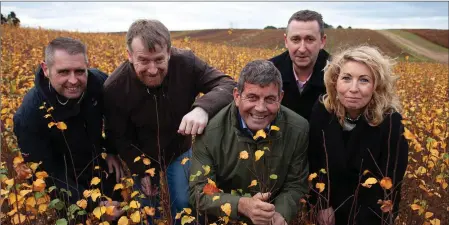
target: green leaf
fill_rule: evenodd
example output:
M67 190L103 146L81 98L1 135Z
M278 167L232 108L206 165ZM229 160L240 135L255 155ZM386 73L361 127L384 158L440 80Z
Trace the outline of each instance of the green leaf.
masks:
M122 210L125 211L129 210L131 208L127 205L123 207Z
M449 159L449 153L445 153L444 155L443 153L443 159L446 159L444 160Z
M325 169L323 168L318 172L325 174L327 173Z
M251 198L252 197L250 193L246 193L242 196L244 197L248 197Z
M78 210L80 210L80 206L79 208L76 204L71 204L73 205L70 205L68 209L69 213L73 214Z
M200 171L198 171L196 175L197 176L198 176L202 175L202 172Z
M38 199L44 196L45 195L41 192L35 192L35 198Z
M1 170L0 168L0 174L6 174L8 170L6 168L2 168Z
M49 193L56 189L56 186L52 186L48 188L48 193Z
M86 215L88 213L84 210L81 210L77 212L77 215L82 216L82 215Z
M235 196L239 196L238 195L237 191L232 189L231 191L231 195Z
M70 197L72 196L71 191L69 191L63 188L62 189L61 187L60 192L65 193Z
M269 178L275 180L279 177L275 174L271 174Z
M63 202L59 199L54 199L49 203L48 207L50 208L54 208L58 210L60 210L64 208L65 206L64 202Z
M241 194L243 194L243 190L241 189L237 189L237 191Z
M64 218L60 219L59 218L56 222L56 225L67 225L68 223L66 219Z
M263 146L263 150L265 150L270 151L269 147L265 146L264 148Z
M190 175L189 181L193 182L195 180L196 176L197 175L192 175L194 174Z

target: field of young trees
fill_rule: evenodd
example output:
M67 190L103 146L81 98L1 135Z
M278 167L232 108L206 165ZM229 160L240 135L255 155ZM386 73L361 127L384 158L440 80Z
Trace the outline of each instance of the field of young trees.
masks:
M59 190L46 184L49 175L44 171L39 171L39 162L24 162L13 133L13 115L21 103L23 96L34 84L34 71L43 59L44 48L49 41L59 36L66 36L79 39L87 45L90 66L110 74L126 57L125 36L121 34L94 34L23 28L2 25L1 46L1 121L2 125L1 136L1 164L0 168L1 194L0 204L1 208L0 224L79 224L81 217L88 217L88 224L110 224L103 219L115 208L95 205L86 206L110 198L102 194L97 185L102 181L93 176L91 189L83 194L84 198L71 205L61 198L50 196L63 196L65 190ZM396 63L395 72L400 77L397 90L403 106L403 123L406 128L404 135L408 139L410 148L409 163L402 187L402 200L400 206L400 213L395 224L433 224L449 224L449 155L448 151L449 93L448 65L428 62L410 62L406 60ZM213 66L236 78L245 64L253 59L267 59L282 52L283 48L258 48L254 46L234 45L227 43L208 43L193 41L186 37L179 36L172 44L177 47L191 49L198 56ZM119 224L141 224L154 215L154 208L140 206L136 199L141 193L132 191L132 179L128 178L116 185L116 190L127 196L119 207L126 212L120 217ZM191 215L191 209L185 209L174 223L182 224L195 220L195 215ZM226 219L226 205L223 206L223 220L208 222L218 224L232 223ZM302 221L298 218L297 224L312 224L313 221ZM71 128L60 125L61 132ZM146 163L144 157L134 163ZM234 32L230 31L224 35L232 36ZM164 224L164 219L157 222ZM282 41L283 36L277 38Z

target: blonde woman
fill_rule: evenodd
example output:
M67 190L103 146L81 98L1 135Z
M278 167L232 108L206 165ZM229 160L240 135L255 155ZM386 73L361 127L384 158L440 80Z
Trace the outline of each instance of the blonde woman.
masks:
M312 110L310 126L309 156L311 173L317 172L319 176L314 182L322 181L326 183L325 190L320 193L316 205L319 210L317 219L320 224L392 224L398 210L401 184L407 165L408 145L403 135L404 128L401 122L400 105L398 97L395 93L395 84L397 79L392 72L392 61L375 48L367 46L351 47L335 56L325 69L324 81L327 93L319 99ZM361 185L368 177L376 177L379 181L385 176L392 180L392 188L385 191L378 183L369 188ZM390 200L393 206L391 211L381 212L379 200ZM318 172L322 168L327 170L327 174Z

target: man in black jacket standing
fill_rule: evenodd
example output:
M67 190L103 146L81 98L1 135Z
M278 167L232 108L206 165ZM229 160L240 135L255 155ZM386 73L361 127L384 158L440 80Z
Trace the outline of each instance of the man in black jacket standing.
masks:
M86 46L82 42L69 38L60 37L51 41L45 50L45 61L40 64L35 75L35 85L25 96L21 105L14 116L14 131L25 160L36 162L42 161L41 167L51 176L46 179L48 188L53 182L57 187L69 190L72 194L71 202L79 200L84 190L91 188L90 180L94 177L102 178L101 183L96 186L101 189L101 193L111 196L113 186L123 174L120 163L114 154L108 154L105 161L98 156L103 152L105 147L102 135L103 121L102 98L102 86L108 75L96 69L88 69L88 63ZM102 179L103 169L110 173L115 172L114 176Z
M330 55L323 49L326 42L326 36L324 33L324 23L321 14L314 11L306 10L302 10L293 14L289 20L284 36L285 44L287 51L271 59L270 59L280 71L282 76L284 91L284 97L282 101L282 105L286 106L308 120L309 120L312 107L320 95L325 93L324 79L324 74L323 70Z

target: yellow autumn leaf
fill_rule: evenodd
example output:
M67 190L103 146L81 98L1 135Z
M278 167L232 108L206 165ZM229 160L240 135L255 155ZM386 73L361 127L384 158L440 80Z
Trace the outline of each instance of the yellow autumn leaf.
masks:
M421 206L420 206L416 204L411 204L413 205L410 205L412 210L417 210L421 209Z
M38 207L38 212L41 213L45 213L47 211L48 205L46 204L40 204Z
M24 160L21 154L17 155L19 156L14 157L13 161L13 165L15 166L23 162L24 162Z
M316 183L315 187L318 189L319 189L319 193L323 192L325 188L325 183Z
M46 184L44 180L40 179L36 179L33 183L33 190L39 192L45 191L44 190L46 186Z
M128 225L129 223L129 218L128 220L127 216L121 216L123 217L119 217L121 218L119 219L117 224L120 225Z
M193 211L189 208L183 208L183 210L186 214L190 215L192 212Z
M41 164L43 163L41 162L37 163L31 163L30 167L33 171L34 173L36 171L37 167Z
M212 180L213 179L207 178L208 184L213 185L211 186L216 187L216 183Z
M101 157L104 159L106 159L107 155L107 153L103 152L102 154L101 152Z
M138 210L136 211L130 215L131 220L133 221L131 222L138 223L142 220L141 219L140 211Z
M99 170L100 168L100 166L96 166L95 165L94 170Z
M250 185L247 187L252 187L256 186L258 182L256 181L258 180L252 180Z
M78 201L77 200L76 205L83 209L86 209L87 205L87 201L84 199L82 199Z
M151 168L147 170L144 172L150 174L151 177L154 177L155 175L155 168Z
M218 200L219 198L220 200L220 196L215 196L211 199L214 201Z
M277 126L273 125L270 127L270 130L278 131L281 129Z
M176 213L175 219L177 220L181 218L182 214L182 212L178 213Z
M181 165L185 165L186 162L190 160L190 158L186 157L184 157L181 162Z
M260 150L257 150L255 153L255 161L257 161L264 155L264 151Z
M11 220L13 224L23 224L23 222L25 222L27 217L24 215L20 213L18 213L14 215Z
M308 176L308 181L311 181L317 177L317 173L313 173Z
M231 214L231 205L230 203L226 203L222 205L221 206L221 210L228 216L232 215Z
M138 156L134 159L134 162L136 162L140 160L141 158L142 157Z
M93 211L94 212L92 212L95 217L99 219L100 219L102 215L106 213L106 207L104 206L98 206L100 207L96 207Z
M205 171L204 176L208 175L210 171L210 169L211 169L209 165L203 165L202 167L204 170Z
M66 130L67 129L67 125L63 122L57 122L57 124L56 125L59 130Z
M18 193L22 196L25 197L28 193L32 192L32 190L28 190L30 189L26 190L22 190Z
M43 171L39 171L41 172L37 172L35 175L37 178L42 179L49 177L48 176L47 172Z
M442 222L438 219L434 218L435 219L430 220L430 223L433 225L440 225L441 223Z
M47 110L47 112L50 112L54 110L54 108L53 107L49 107Z
M241 151L239 155L239 158L242 159L248 159L249 155L247 151Z
M51 114L46 114L44 117L44 118L48 118L51 117Z
M434 214L431 212L426 212L425 215L426 220L427 219L433 216Z
M135 196L140 193L138 191L134 191L131 195L131 198L135 198L133 197Z
M14 178L10 178L12 179L7 179L3 181L6 185L10 186L14 185Z
M114 213L114 208L117 206L111 205L109 206L107 206L106 209L106 213L107 215L111 215L111 217Z
M403 133L404 137L408 140L412 140L415 139L415 135L410 132L407 128L404 128L404 135Z
M185 225L186 223L190 223L194 221L195 219L195 217L186 215L184 215L181 220L181 225Z
M84 198L87 198L91 196L92 192L92 190L84 190L83 193Z
M109 222L105 221L104 221L100 223L98 224L100 225L110 225Z
M149 158L143 158L142 160L143 164L145 164L147 166L151 164L151 162Z
M392 186L392 182L391 178L387 177L384 177L380 182L380 186L383 188L388 190L392 188L393 184Z
M131 201L129 205L131 208L135 208L136 209L140 208L140 203L134 200L132 201Z
M123 184L119 183L118 183L114 186L114 190L113 188L114 192L115 190L119 190L124 188Z
M93 201L95 202L97 198L101 196L101 193L99 189L98 188L93 190L92 191L91 196L90 196Z
M376 178L372 177L368 178L367 178L363 184L362 182L362 186L364 187L371 188L372 185L377 183L378 182Z
M28 197L26 201L26 205L27 205L33 208L36 206L36 200L34 196L30 197Z
M363 175L365 175L371 172L368 170L364 170Z
M146 214L146 215L150 216L154 216L155 214L155 208L153 207L146 206L145 205L144 210Z
M257 140L259 137L266 138L266 133L262 128L261 130L257 131L255 135L253 137L254 140Z
M91 185L98 185L96 184L100 183L101 179L97 177L93 177L95 178L92 178L91 183Z

